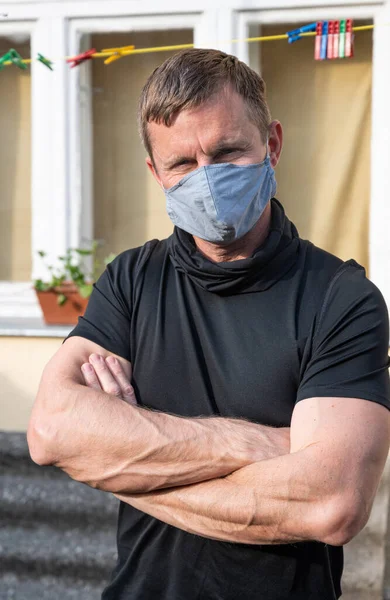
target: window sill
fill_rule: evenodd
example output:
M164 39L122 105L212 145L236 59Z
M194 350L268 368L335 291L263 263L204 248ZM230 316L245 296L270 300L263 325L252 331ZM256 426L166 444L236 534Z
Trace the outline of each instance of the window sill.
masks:
M7 318L0 318L0 337L31 337L54 338L65 338L75 326L50 325L46 325L41 318L27 317L9 317Z
M36 337L65 338L74 326L46 325L43 320L41 310L35 292L32 288L31 282L6 282L0 281L0 337Z

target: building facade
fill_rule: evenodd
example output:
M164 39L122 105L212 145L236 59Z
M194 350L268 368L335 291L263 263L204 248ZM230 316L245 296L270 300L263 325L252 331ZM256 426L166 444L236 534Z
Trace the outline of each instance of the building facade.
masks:
M144 166L145 153L138 138L136 119L138 93L150 72L174 51L130 55L106 67L101 59L91 61L71 70L65 59L92 48L99 49L133 45L137 48L162 47L181 44L218 48L239 57L265 76L272 116L281 120L285 130L285 147L277 173L279 198L302 235L344 259L354 258L367 268L370 278L379 286L390 308L390 266L389 255L390 203L387 198L390 187L390 79L387 75L390 58L390 1L314 0L200 0L187 5L177 0L10 0L0 3L0 55L13 47L23 56L35 59L25 73L13 66L0 70L0 429L24 431L43 366L59 346L69 329L45 326L30 282L47 274L36 252L46 250L49 261L64 253L67 248L83 246L93 239L104 239L107 252L118 252L170 234L172 226L165 212L164 196ZM352 18L356 24L373 24L375 29L355 35L355 58L321 63L314 61L313 38L305 38L290 46L286 41L259 43L247 39L284 32L300 25L320 20ZM389 486L384 481L372 530L378 536L376 567L362 568L371 549L357 541L354 555L363 583L355 585L351 574L350 588L369 589L378 594L383 590L385 539ZM35 60L39 53L53 61L53 72Z

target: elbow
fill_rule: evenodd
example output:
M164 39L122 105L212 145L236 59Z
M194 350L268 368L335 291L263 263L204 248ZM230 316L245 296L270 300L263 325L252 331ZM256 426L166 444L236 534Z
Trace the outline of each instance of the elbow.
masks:
M47 408L47 403L41 393L38 393L30 419L27 432L27 441L31 459L37 464L41 466L48 466L54 464L58 456L60 444L59 443L60 425L59 410L56 415Z
M369 512L356 498L342 498L338 497L329 501L326 506L322 506L322 514L320 519L318 519L314 527L314 539L333 546L343 546L348 543L361 531L368 521Z
M54 459L52 436L47 427L44 423L43 419L34 418L30 420L27 433L27 441L31 459L35 463L40 466L46 466L53 465Z

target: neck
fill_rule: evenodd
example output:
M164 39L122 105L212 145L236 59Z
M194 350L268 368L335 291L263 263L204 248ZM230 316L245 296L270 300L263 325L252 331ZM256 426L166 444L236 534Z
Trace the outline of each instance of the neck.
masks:
M196 245L200 253L212 262L227 262L249 258L254 252L266 239L269 233L271 218L271 203L269 202L266 207L260 218L253 228L243 237L227 245L222 245L209 242L195 236L193 236Z

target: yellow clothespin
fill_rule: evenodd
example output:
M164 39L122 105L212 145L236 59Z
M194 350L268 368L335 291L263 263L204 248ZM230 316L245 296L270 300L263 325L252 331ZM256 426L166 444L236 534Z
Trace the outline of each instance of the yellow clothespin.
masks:
M128 46L119 48L115 48L105 49L101 51L104 52L111 52L116 53L106 59L104 62L105 65L108 65L115 61L119 59L123 56L124 52L126 52L134 49L134 45L130 45L132 46Z

